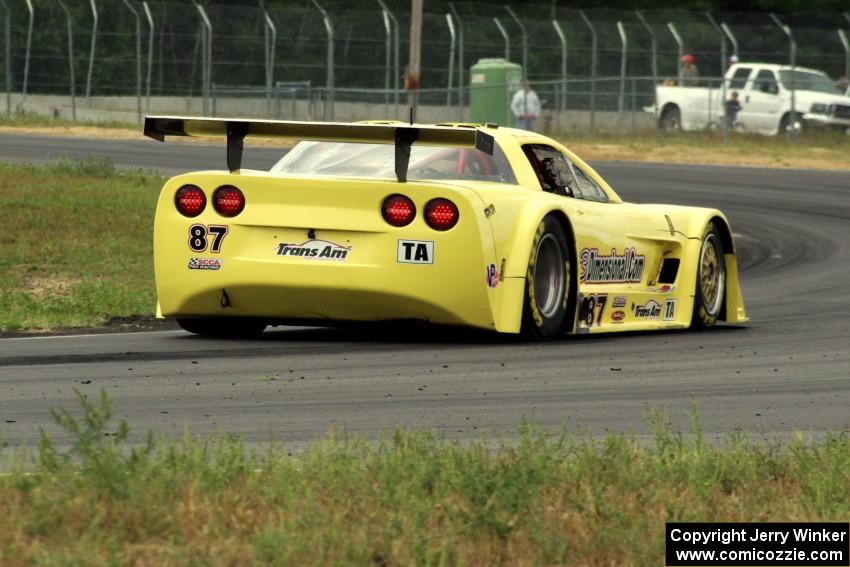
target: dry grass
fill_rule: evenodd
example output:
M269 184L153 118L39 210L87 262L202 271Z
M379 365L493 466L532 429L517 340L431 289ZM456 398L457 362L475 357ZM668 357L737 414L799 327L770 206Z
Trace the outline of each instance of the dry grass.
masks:
M850 136L838 133L824 132L807 133L792 143L784 136L771 137L754 134L731 133L728 144L723 145L721 134L708 132L667 135L657 143L651 132L641 137L613 136L601 136L592 142L580 137L561 137L562 141L585 160L614 160L693 164L705 164L789 168L841 170L850 170Z
M820 441L762 442L754 444L739 435L730 436L722 448L703 441L696 417L692 434L685 437L669 430L665 416L650 416L654 439L647 444L619 434L596 440L566 435L551 437L521 425L517 439L498 446L486 440L461 443L442 441L432 433L398 432L372 443L335 434L293 457L270 448L253 452L231 438L152 442L131 452L121 446L126 427L110 435L108 402L104 396L99 405L85 401L82 419L58 412L57 419L79 440L72 451L63 455L44 440L29 470L19 457L12 475L0 478L0 563L10 566L38 564L133 565L541 565L652 565L663 561L665 521L841 521L850 515L850 438L839 434Z

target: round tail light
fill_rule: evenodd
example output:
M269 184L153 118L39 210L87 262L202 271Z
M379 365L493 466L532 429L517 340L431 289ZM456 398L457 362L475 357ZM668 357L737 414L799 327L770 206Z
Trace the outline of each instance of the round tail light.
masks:
M183 215L189 217L195 217L202 213L206 205L206 198L204 192L198 187L194 185L185 185L177 191L175 198L175 204L178 211Z
M449 230L455 226L459 219L459 212L457 207L452 201L442 198L437 198L428 202L425 208L425 218L427 225L436 230L443 231Z
M411 223L415 217L416 213L415 205L411 199L403 195L397 194L387 197L384 201L381 208L382 215L385 221L393 226L400 227L405 226Z
M241 213L245 205L245 201L243 193L237 188L229 185L225 185L218 188L213 195L213 207L219 214L225 217L233 217Z

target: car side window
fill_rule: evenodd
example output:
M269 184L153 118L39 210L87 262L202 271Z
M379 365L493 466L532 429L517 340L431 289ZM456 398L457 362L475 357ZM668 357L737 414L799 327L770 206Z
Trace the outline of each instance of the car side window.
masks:
M544 191L563 196L570 197L576 196L576 183L569 163L559 151L549 146L541 144L526 144L522 148Z
M772 94L778 94L778 87L775 75L771 70L762 70L758 72L755 81L755 90L765 93Z
M578 188L581 194L581 198L588 200L603 202L607 202L608 198L607 194L581 169L577 166L573 165L573 169Z
M748 78L752 70L751 68L738 68L735 72L729 84L729 88L732 89L741 90L745 88Z

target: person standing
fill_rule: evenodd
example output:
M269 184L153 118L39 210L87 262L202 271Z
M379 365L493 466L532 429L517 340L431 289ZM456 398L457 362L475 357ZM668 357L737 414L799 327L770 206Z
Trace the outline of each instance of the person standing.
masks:
M532 131L534 130L535 123L540 114L541 106L539 98L537 94L531 87L527 79L523 84L522 88L515 93L511 103L511 110L516 118L516 122L517 128Z
M698 86L699 72L695 62L694 56L690 54L684 54L681 58L682 69L681 67L682 86Z

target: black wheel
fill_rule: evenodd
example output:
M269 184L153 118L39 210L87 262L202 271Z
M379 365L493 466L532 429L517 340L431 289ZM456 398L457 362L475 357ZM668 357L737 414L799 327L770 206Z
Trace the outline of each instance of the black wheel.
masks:
M675 106L671 106L664 109L659 120L660 129L663 131L670 132L681 130L681 114L679 108Z
M725 302L726 280L725 260L723 243L719 231L712 222L706 228L702 240L698 261L692 326L696 329L706 329L714 326L723 308Z
M532 243L526 278L522 322L522 334L529 338L542 341L551 340L562 334L568 309L571 267L568 237L560 223L553 216L548 216L540 223Z
M805 120L801 114L795 114L792 121L790 113L783 116L780 122L780 126L779 127L780 133L787 133L790 129L796 134L802 134L806 129Z
M234 318L178 318L177 322L185 331L204 336L220 338L247 338L259 336L267 326L266 322L257 319L232 317Z

